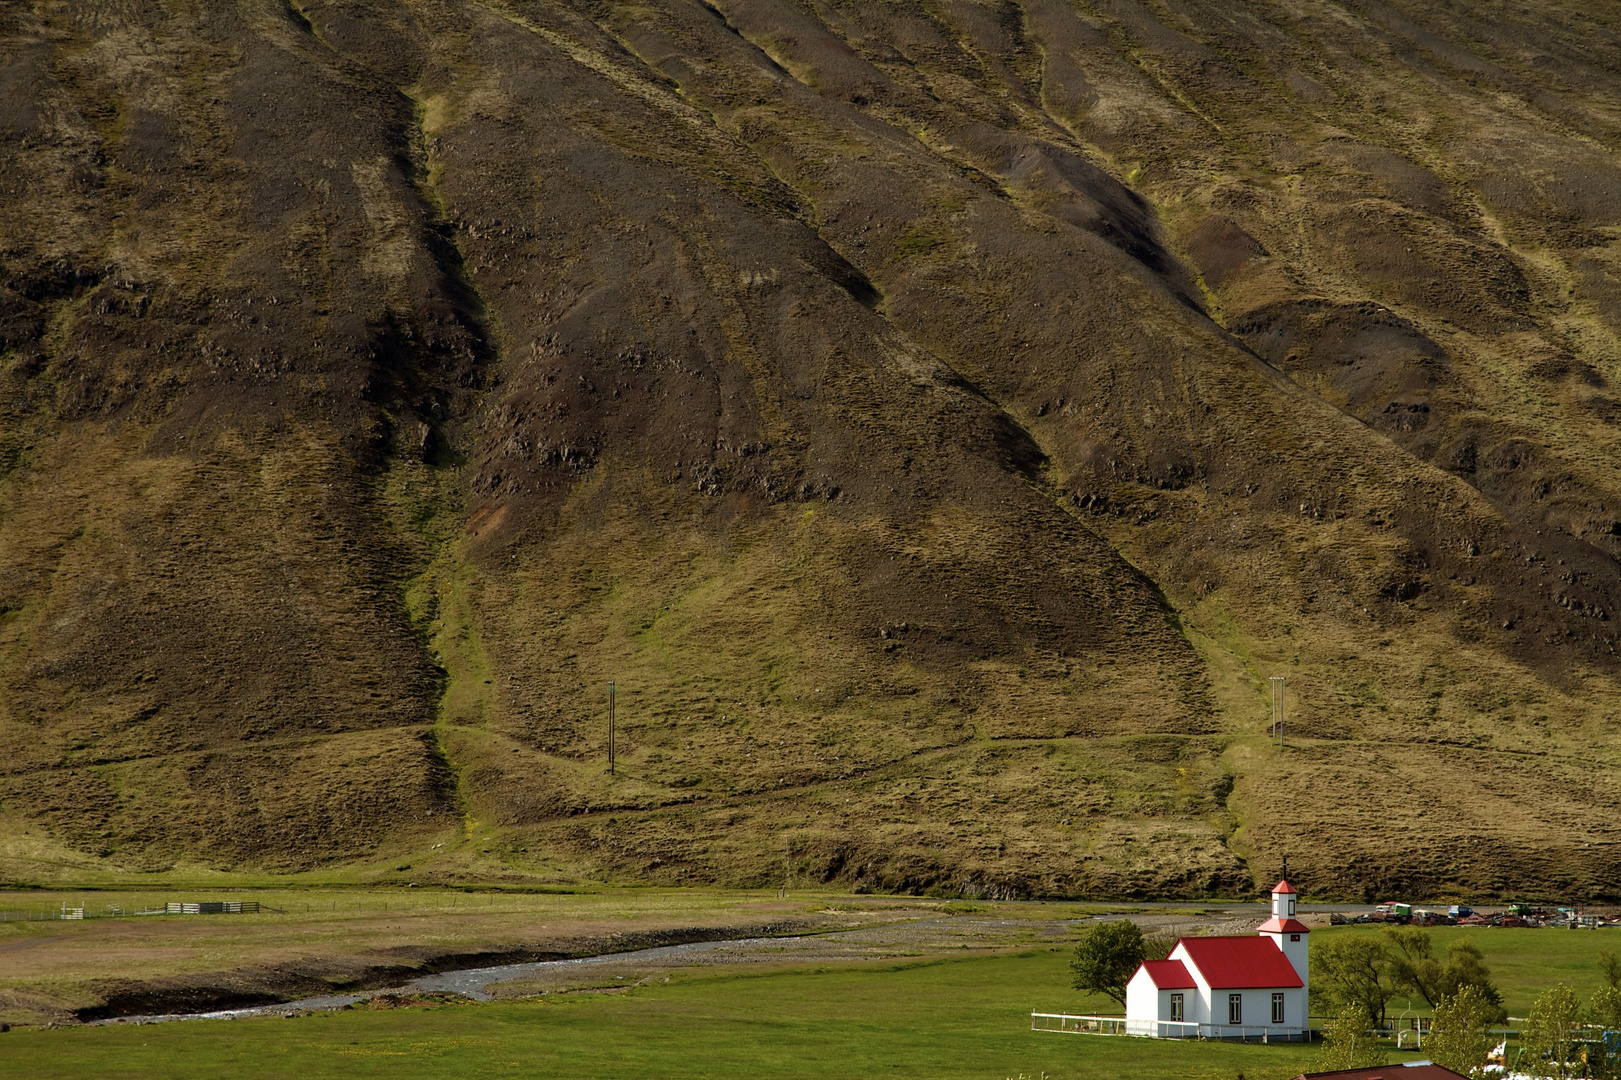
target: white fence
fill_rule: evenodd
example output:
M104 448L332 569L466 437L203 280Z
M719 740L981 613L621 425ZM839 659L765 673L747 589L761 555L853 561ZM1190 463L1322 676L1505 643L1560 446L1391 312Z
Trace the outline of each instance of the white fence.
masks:
M1032 1030L1052 1032L1095 1035L1267 1042L1280 1041L1305 1041L1311 1038L1311 1030L1231 1026L1160 1020L1129 1020L1122 1016L1084 1015L1032 1012Z
M255 901L193 902L169 902L161 909L138 912L138 914L212 914L235 913L259 913L261 904Z
M1082 1015L1032 1012L1032 1030L1082 1034L1175 1038L1191 1038L1199 1036L1200 1024L1192 1022L1158 1021L1133 1021L1119 1016Z

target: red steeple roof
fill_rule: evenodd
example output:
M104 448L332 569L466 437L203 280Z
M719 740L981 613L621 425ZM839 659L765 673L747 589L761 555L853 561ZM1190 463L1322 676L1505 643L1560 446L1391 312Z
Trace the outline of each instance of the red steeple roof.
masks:
M1258 933L1310 933L1310 928L1296 919L1287 918L1273 917L1258 928Z
M1271 891L1273 895L1282 894L1296 894L1296 890L1285 880L1281 880L1278 884L1274 886Z
M1212 989L1281 988L1296 988L1304 985L1294 967L1274 942L1266 937L1223 937L1181 938L1178 945Z

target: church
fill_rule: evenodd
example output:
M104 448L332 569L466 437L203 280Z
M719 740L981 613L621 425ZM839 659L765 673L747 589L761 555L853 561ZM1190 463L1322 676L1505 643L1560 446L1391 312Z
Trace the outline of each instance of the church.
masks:
M1272 917L1258 928L1256 936L1193 937L1180 939L1165 960L1144 961L1128 983L1126 994L1126 1030L1130 1034L1158 1037L1301 1039L1309 1037L1307 1006L1309 929L1295 918L1297 893L1284 879L1272 889Z

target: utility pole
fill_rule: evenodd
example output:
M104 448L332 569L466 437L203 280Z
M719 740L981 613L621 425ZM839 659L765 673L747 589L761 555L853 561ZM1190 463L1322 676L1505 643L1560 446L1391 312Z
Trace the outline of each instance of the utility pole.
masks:
M608 759L610 775L615 775L616 770L615 749L615 717L616 689L614 681L610 681L608 685Z
M1285 676L1275 675L1268 678L1272 691L1274 720L1278 734L1280 751L1284 746L1284 691L1286 680Z

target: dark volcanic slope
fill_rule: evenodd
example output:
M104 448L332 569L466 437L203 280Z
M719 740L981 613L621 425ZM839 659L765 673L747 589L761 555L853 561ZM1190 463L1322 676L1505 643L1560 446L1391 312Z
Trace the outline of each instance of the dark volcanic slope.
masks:
M37 3L0 9L0 698L1 873L20 878L173 865L288 868L413 858L414 872L765 884L790 876L882 887L1025 893L1241 891L1288 853L1310 890L1614 893L1621 526L1621 6L1233 3L278 3L232 4ZM1289 676L1292 745L1269 743L1266 676ZM620 686L621 771L603 775L602 690Z

